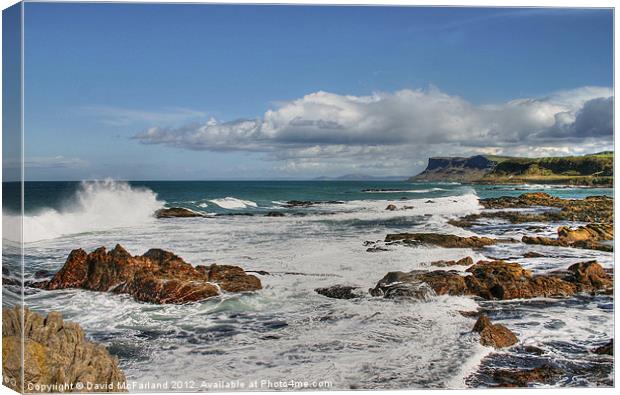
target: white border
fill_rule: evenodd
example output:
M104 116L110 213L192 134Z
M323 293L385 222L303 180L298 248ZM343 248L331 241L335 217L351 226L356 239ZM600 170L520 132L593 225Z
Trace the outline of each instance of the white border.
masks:
M512 0L495 1L491 0L460 1L414 0L339 0L333 1L317 0L313 1L293 0L284 1L246 0L238 1L230 0L208 1L184 1L132 0L127 3L190 3L197 4L201 3L214 4L279 4L300 5L304 4L325 5L359 5L382 6L439 6L518 7L570 7L603 8L615 8L615 2L611 0L522 0L518 1ZM454 390L433 390L433 394L471 394L494 393L501 391L519 395L533 392L540 393L570 395L580 394L585 390L594 390L589 388L569 388L557 389L480 389ZM409 394L415 390L395 390L389 391L379 390L377 391L355 391L359 393L365 393L375 395ZM618 33L614 24L614 88L615 86L615 77L618 65L615 59L618 40ZM4 9L16 3L16 0L0 0L0 8ZM58 2L75 2L118 3L122 1L83 1L67 0ZM15 394L15 392L4 386L0 386L0 394ZM611 388L596 388L602 394L611 394L616 392ZM618 164L617 159L614 166L615 178L614 192L617 186ZM614 193L615 203L615 213L619 212L620 204ZM350 394L352 391L330 391L329 394ZM614 131L619 131L618 124L618 117L614 117ZM615 383L618 383L619 374L617 367L614 371ZM614 133L614 147L616 147L620 133ZM255 394L254 392L234 392L240 395L248 395ZM618 103L614 100L614 115L618 110ZM618 326L618 315L614 314L615 318L615 330ZM614 250L617 251L619 244L616 239ZM0 194L2 189L1 182L2 175L0 171ZM616 215L615 220L616 229L619 222ZM22 107L23 105L23 79L22 81ZM0 161L2 143L0 138ZM0 41L2 31L0 25ZM2 117L0 113L0 126ZM614 309L615 305L616 294L614 300ZM22 128L24 123L22 118ZM0 97L0 106L2 102Z

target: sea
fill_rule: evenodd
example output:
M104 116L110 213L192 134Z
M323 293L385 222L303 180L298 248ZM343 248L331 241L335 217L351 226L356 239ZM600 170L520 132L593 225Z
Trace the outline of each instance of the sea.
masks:
M613 386L613 357L594 355L591 350L613 338L613 296L585 295L560 299L542 298L506 301L479 301L470 297L436 296L424 301L383 299L363 292L361 297L349 300L331 299L316 293L314 289L339 284L355 286L366 291L390 271L434 270L430 262L471 256L474 260L501 258L512 260L539 274L565 268L576 262L596 260L605 268L613 268L613 253L578 249L526 245L519 243L495 245L479 250L391 245L378 252L368 252L367 241L382 243L387 233L420 232L519 238L527 234L553 236L558 226L580 223L529 223L514 225L494 219L468 230L450 225L449 219L482 211L478 199L540 191L564 198L582 198L592 195L613 196L613 190L539 185L467 185L456 183L421 183L386 181L102 181L82 182L25 182L23 223L24 273L26 282L59 270L72 249L123 246L135 256L155 247L171 251L193 265L230 264L261 273L262 291L244 294L231 294L185 305L157 305L134 301L130 296L73 289L49 291L25 288L25 305L38 312L60 311L66 320L78 322L91 340L104 344L116 357L130 384L129 392L278 389L391 389L487 387L495 385L492 372L496 368L529 368L547 364L561 369L563 374L547 386ZM482 346L471 331L475 321L459 312L481 310L517 334L519 346L501 351ZM5 197L3 225L3 276L11 278L20 272L19 204ZM206 215L200 218L156 219L152 214L162 207L184 207ZM3 287L3 306L9 306L20 301L20 286ZM19 196L20 183L3 183L4 197ZM290 200L324 202L307 207L286 207ZM546 257L522 258L526 251L542 252ZM266 216L270 211L285 213L285 217ZM400 210L386 211L388 204L395 204Z

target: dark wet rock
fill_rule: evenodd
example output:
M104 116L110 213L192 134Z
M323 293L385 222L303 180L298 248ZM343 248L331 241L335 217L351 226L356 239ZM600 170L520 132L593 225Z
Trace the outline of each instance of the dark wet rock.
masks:
M200 217L204 217L204 215L188 209L184 208L177 207L168 208L160 209L155 212L155 217L160 219L167 218L183 218Z
M397 206L393 204L389 204L386 208L386 210L390 211L394 211L397 210Z
M531 369L518 370L516 369L497 369L492 372L492 377L499 387L527 387L531 384L535 383L546 384L552 383L562 376L563 372L559 369L548 365L544 365Z
M344 204L344 202L342 201L311 201L293 200L289 200L291 201L287 201L284 205L281 205L286 208L306 208L311 207L316 205L327 204Z
M499 324L492 324L489 318L485 315L481 315L476 322L474 326L473 331L480 334L480 343L485 346L490 346L496 348L503 348L512 346L518 342L516 335L503 325Z
M2 267L2 275L5 276L9 276L10 274L10 270L8 268L4 267Z
M27 309L16 307L3 309L2 341L3 347L3 373L4 383L18 392L33 392L34 386L73 386L72 391L82 392L87 390L87 385L98 385L97 389L92 388L89 392L122 392L126 379L119 367L117 358L112 356L105 347L86 340L84 332L77 323L64 322L60 313L53 312L44 317ZM22 370L25 384L22 388ZM44 389L40 392L50 392Z
M2 280L2 285L9 286L22 286L22 282L18 279L17 279L10 277L3 277Z
M445 260L435 261L430 263L430 266L446 267L453 266L470 266L474 264L474 260L470 257L466 257L458 260L451 260L447 261Z
M227 265L193 266L174 254L160 249L152 249L141 256L131 256L122 246L118 245L108 253L104 246L88 254L82 249L73 250L61 270L49 281L40 283L36 286L49 290L75 288L132 295L136 300L154 303L184 303L197 301L219 295L222 291L233 292L243 292L261 289L261 284L258 278L248 274L240 267Z
M593 349L592 352L596 354L603 355L609 355L614 356L614 351L613 340L612 338L609 342L599 347Z
M381 252L390 251L388 248L380 246L374 246L366 249L366 252L372 252L370 253Z
M432 200L428 200L424 202L428 204L431 203L436 203Z
M284 217L285 215L284 213L276 211L270 211L264 216L269 217Z
M54 273L48 270L39 270L34 273L34 278L37 279L43 279L52 277L54 274Z
M314 289L319 294L330 298L341 299L352 299L357 298L361 296L360 288L358 287L337 284L329 287Z
M423 271L415 271L410 273L400 272L390 272L379 281L375 287L369 290L371 296L381 296L386 298L407 297L424 300L426 300L435 295L441 295L445 294L456 295L462 295L467 292L464 277L458 274L458 272L436 271L427 272Z

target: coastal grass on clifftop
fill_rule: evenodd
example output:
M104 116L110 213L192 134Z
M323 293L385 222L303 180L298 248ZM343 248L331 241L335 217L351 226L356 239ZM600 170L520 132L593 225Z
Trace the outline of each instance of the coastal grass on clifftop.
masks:
M613 173L614 153L609 151L581 156L547 157L533 158L480 155L467 158L429 158L429 164L423 172L411 178L410 181L451 181L487 184L552 184L607 187L613 186Z

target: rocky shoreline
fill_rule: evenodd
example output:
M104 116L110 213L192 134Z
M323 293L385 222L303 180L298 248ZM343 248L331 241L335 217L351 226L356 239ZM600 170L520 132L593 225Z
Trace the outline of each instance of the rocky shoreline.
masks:
M416 270L409 272L389 272L368 291L371 296L376 297L422 302L441 295L470 297L490 303L494 301L523 300L534 298L569 298L581 295L592 297L599 295L613 296L613 272L605 269L595 261L574 262L564 269L545 274L535 274L513 260L520 257L511 257L509 261L499 259L481 260L475 263L470 256L458 260L430 262L429 267L467 267L463 270ZM557 229L557 238L542 236L523 236L520 240L512 238L493 238L481 236L461 236L433 233L410 233L388 234L384 240L364 242L368 252L389 251L389 246L396 244L415 247L428 245L446 248L466 248L483 252L486 247L502 244L544 245L553 247L590 249L613 253L613 198L594 196L583 199L561 199L545 193L526 193L516 197L505 197L480 200L483 212L449 220L450 224L469 229L478 225L484 220L497 219L510 223L544 222L549 223L565 221L587 224L570 227L560 225ZM546 362L528 369L502 368L490 367L483 362L478 371L465 380L472 386L478 386L475 377L482 375L499 387L524 387L542 384L553 384L564 375L562 368ZM517 335L504 325L492 323L485 314L474 312L459 312L464 316L478 319L471 330L479 334L480 344L498 349L520 349L524 352L542 355L545 351L531 346L521 346ZM317 289L317 293L330 298L349 299L364 297L364 290L344 284L339 284L332 287ZM613 338L607 343L589 351L593 354L613 356ZM521 258L545 258L544 254L529 250ZM492 354L486 359L501 360L503 354ZM385 208L390 211L400 210L394 203ZM540 210L534 213L521 209Z
M606 252L613 252L613 198L595 196L582 199L562 199L543 193L526 193L516 197L505 197L479 200L483 210L479 213L451 219L450 224L473 231L485 221L496 220L512 225L532 222L557 223L557 237L538 235L535 227L524 237L466 236L428 232L418 233L388 233L383 240L364 242L365 251L380 254L393 248L430 246L452 249L469 249L488 258L474 260L470 255L458 259L429 262L427 270L397 271L389 272L369 289L344 283L315 289L322 297L352 301L361 298L394 299L405 303L420 303L438 297L465 297L474 299L481 307L476 311L458 311L462 315L472 319L471 334L478 337L480 343L495 350L466 381L470 386L479 386L477 377L483 376L494 385L519 387L555 383L563 374L563 368L543 358L539 364L523 369L497 367L485 361L502 361L507 350L540 356L545 351L521 343L517 328L495 322L493 306L499 301L524 301L537 298L591 298L601 295L613 298L613 271L607 270L594 260L573 261L562 269L540 274L527 269L517 261L521 259L545 258L545 254L534 251L523 252L521 256L500 259L487 254L490 247L514 245L594 250ZM237 266L213 264L209 266L191 265L171 252L154 248L139 256L134 256L118 245L109 252L104 246L89 253L81 249L73 250L60 270L54 274L44 273L48 280L29 282L26 286L48 291L72 288L129 295L139 302L159 304L181 304L198 302L227 293L254 292L263 288L260 279ZM101 381L124 378L113 358L95 345L84 345L98 350L95 357L99 362L91 364L95 370L88 379ZM75 330L77 342L83 342L84 335L79 327L63 323L59 316L52 314L46 319L26 310L26 316L43 326L56 321L56 326ZM156 212L156 218L192 217L203 216L176 207ZM613 358L613 338L591 350L590 354ZM49 384L65 378L61 373L53 376L36 372L29 377L38 382ZM305 208L324 203L313 201L289 201L286 209ZM3 322L14 322L17 311L10 310ZM391 203L385 210L393 211L405 209ZM2 339L15 337L9 326ZM266 215L272 218L287 215L278 211ZM254 270L257 275L271 275L266 271ZM2 277L7 286L16 280ZM33 345L32 353L42 348ZM78 374L70 380L82 380ZM42 340L33 335L34 341ZM30 366L34 370L43 368ZM305 274L281 272L285 274Z

